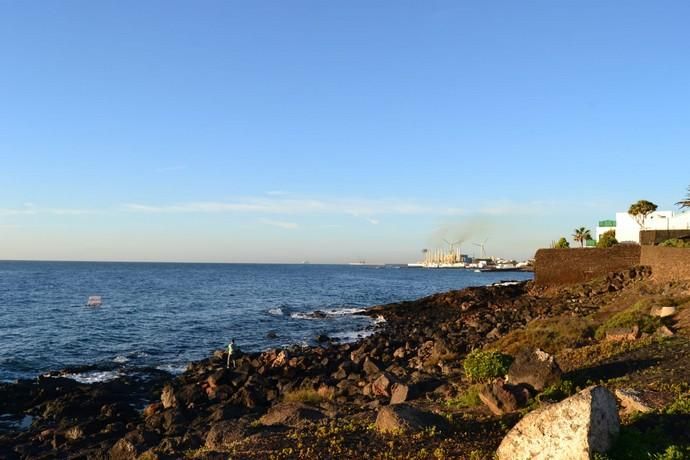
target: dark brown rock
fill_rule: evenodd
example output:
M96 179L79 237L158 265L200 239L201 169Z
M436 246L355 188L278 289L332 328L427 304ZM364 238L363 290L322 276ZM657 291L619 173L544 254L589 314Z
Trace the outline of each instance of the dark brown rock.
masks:
M226 449L236 442L244 438L248 433L248 428L246 424L238 421L222 421L212 425L205 438L205 445L208 449L215 450L222 450Z
M444 431L448 429L448 422L442 417L433 413L420 410L407 404L397 404L383 407L379 411L376 421L376 427L379 432L415 432L434 427L440 431Z
M381 372L382 368L381 364L375 360L369 357L365 357L363 365L363 370L368 377L371 378L375 376Z
M305 404L288 402L278 404L270 408L266 414L260 418L260 423L267 426L278 425L282 425L294 427L299 427L305 423L317 421L325 418L325 414L320 410Z
M553 356L538 349L534 350L526 349L519 353L509 368L507 381L511 384L515 385L520 384L525 384L537 391L541 391L548 386L558 383L560 380L562 372L555 360Z
M479 392L479 398L494 414L501 415L516 411L518 408L518 402L514 394L507 388L502 379L497 379L492 382L482 386Z
M391 386L396 383L396 379L390 374L386 372L384 372L371 383L371 388L372 394L376 396L389 397L391 396Z

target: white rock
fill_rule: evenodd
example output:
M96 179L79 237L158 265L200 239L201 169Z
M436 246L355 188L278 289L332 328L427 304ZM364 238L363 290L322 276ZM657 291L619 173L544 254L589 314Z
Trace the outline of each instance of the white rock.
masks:
M612 445L619 432L620 425L615 397L609 390L600 386L590 387L563 401L534 411L526 415L504 438L497 451L497 459L503 460L591 460L595 452L606 452Z
M662 307L656 306L651 308L650 313L651 316L655 316L663 318L675 315L677 310L676 307L670 306L664 306Z

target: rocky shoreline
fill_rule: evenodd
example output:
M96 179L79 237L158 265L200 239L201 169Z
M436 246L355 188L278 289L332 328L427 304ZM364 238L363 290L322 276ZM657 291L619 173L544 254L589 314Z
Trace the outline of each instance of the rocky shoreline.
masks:
M546 390L530 384L519 389L498 378L478 388L463 366L464 359L473 349L493 349L514 355L518 345L533 349L538 345L557 358L565 380L579 386L623 377L614 364L620 360L627 376L640 372L639 380L650 379L645 370L662 368L689 348L683 318L666 321L650 333L639 329L630 340L619 342L583 330L579 337L569 337L583 325L596 326L641 299L682 298L690 292L685 284L659 286L650 281L647 268L635 268L586 285L547 290L526 282L466 289L433 295L419 300L369 308L364 314L386 318L375 334L353 343L342 344L322 336L319 346L290 348L241 355L232 369L226 369L223 351L193 364L177 378L156 369L102 383L81 384L67 378L47 377L0 385L0 413L7 423L0 422L0 458L146 459L199 458L380 458L490 458L511 426L525 413L540 404L539 394ZM654 378L669 388L655 392L657 409L670 402L670 389L688 379L682 372L667 372ZM659 361L641 369L626 357L648 349ZM484 404L471 404L473 388L483 396ZM502 393L515 400L513 407L502 406ZM674 337L661 337L661 325ZM563 331L555 325L568 321ZM538 343L552 333L553 339ZM500 404L488 403L493 396ZM658 351L661 342L668 350Z

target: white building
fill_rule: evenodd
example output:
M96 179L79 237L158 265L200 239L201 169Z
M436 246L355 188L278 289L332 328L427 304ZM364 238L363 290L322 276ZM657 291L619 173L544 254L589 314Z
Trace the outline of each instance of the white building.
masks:
M600 221L596 231L596 238L598 242L601 235L607 231L614 229L616 238L619 242L631 242L640 243L640 230L690 230L690 212L677 213L673 211L656 211L647 216L644 222L644 227L641 227L633 217L626 212L617 212L615 221Z

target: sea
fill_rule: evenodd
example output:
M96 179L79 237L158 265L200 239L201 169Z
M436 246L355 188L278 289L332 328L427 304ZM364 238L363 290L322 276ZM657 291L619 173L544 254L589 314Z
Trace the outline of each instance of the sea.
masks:
M269 348L314 344L320 334L345 342L356 340L374 332L383 319L355 314L370 306L415 299L434 293L513 280L531 279L531 273L517 272L501 273L451 269L432 270L391 266L296 264L105 263L98 262L31 262L9 261L0 263L0 381L34 378L42 374L67 369L64 375L85 383L106 380L152 368L178 373L183 372L189 362L207 357L215 350L225 348L232 338L243 351L261 351ZM101 296L101 306L87 306L88 296Z

